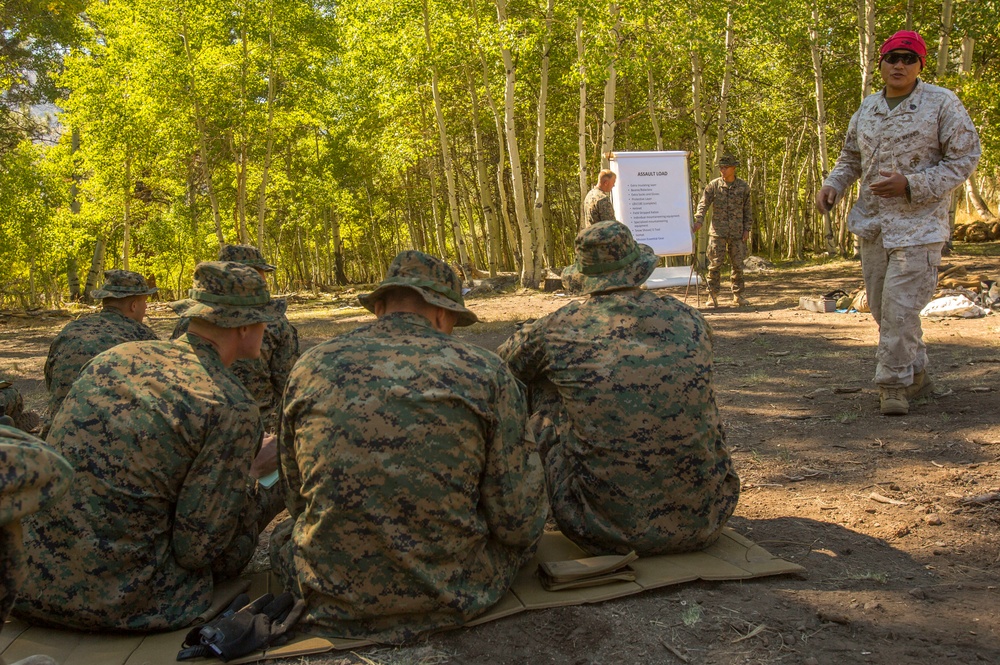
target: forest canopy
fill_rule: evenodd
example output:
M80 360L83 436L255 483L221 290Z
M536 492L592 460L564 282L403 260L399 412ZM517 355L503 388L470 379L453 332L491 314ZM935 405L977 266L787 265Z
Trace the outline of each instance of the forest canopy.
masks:
M984 157L957 206L988 219L1000 177L1000 62L1000 4L995 0L857 0L855 4L636 0L590 3L518 0L198 0L7 0L0 5L0 269L0 306L50 306L85 292L88 268L125 268L154 276L168 297L184 295L196 262L214 258L221 242L257 244L277 266L276 289L317 289L377 281L396 252L412 247L435 254L470 273L516 272L530 287L571 260L583 199L611 150L688 150L694 202L724 151L740 157L739 176L750 182L756 223L751 240L753 252L788 259L814 252L850 252L845 205L825 220L810 203L825 173L835 161L851 116L864 95L879 90L878 47L892 32L909 27L922 33L929 47L922 79L956 90L980 131Z

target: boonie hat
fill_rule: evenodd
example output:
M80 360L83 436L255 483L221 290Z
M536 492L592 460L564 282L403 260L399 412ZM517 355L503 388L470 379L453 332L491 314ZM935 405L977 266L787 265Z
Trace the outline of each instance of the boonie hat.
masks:
M918 55L922 66L926 64L926 58L927 50L926 45L922 37L915 31L902 30L898 31L883 43L880 49L880 55L883 56L893 50L901 49L911 51Z
M720 157L717 163L718 167L727 166L739 166L739 160L732 154L727 153Z
M416 250L406 250L398 254L391 263L384 279L373 292L359 296L359 302L368 310L374 312L375 304L386 290L392 287L406 287L417 291L427 303L458 313L459 317L456 326L467 326L477 322L478 318L473 312L466 308L462 294L462 282L452 268L445 262L437 258Z
M121 270L106 270L104 274L104 282L100 288L91 291L91 296L94 300L109 298L119 299L139 295L151 295L157 293L158 289L154 287L150 288L142 275L131 271Z
M248 245L235 245L223 244L220 248L218 259L220 261L231 261L240 263L268 272L276 271L276 266L266 262L260 250L254 246Z
M274 320L279 315L281 302L272 300L264 278L251 267L235 262L212 261L200 263L195 269L193 287L189 292L189 298L170 304L175 312L182 317L200 318L223 328L232 328Z
M645 282L654 270L658 258L650 246L637 243L628 227L616 221L605 221L591 225L580 232L575 241L576 261L562 271L563 284L567 290L588 293L636 287Z

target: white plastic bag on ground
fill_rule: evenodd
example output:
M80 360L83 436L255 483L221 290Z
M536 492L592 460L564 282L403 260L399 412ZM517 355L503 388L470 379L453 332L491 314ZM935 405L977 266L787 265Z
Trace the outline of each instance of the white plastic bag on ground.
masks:
M938 298L927 304L920 312L920 316L927 317L947 317L978 318L987 315L990 311L977 305L967 297L963 295L952 295Z

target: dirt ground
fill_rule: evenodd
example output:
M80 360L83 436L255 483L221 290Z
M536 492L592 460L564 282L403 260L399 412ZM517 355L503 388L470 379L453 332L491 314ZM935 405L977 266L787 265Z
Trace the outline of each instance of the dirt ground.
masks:
M524 613L479 627L442 634L412 647L373 649L287 661L311 665L487 663L803 663L1000 663L1000 613L996 610L1000 580L1000 501L965 504L964 500L1000 491L1000 420L996 393L1000 385L1000 318L928 320L923 323L937 389L934 398L913 406L908 417L880 417L877 391L872 381L877 330L869 314L819 314L796 309L799 297L860 285L860 266L854 261L839 261L747 274L751 308L702 308L715 333L715 386L729 441L744 488L732 527L778 555L805 566L808 574L740 582L688 584L599 604ZM38 409L44 404L42 367L49 340L68 319L65 315L21 317L0 313L0 368ZM559 294L518 293L470 297L469 304L485 323L455 332L472 342L494 350L519 322L554 310L569 301ZM371 318L347 292L315 299L293 297L290 315L306 348ZM991 275L1000 274L1000 245L960 246L946 262ZM151 308L154 328L168 336L174 320L164 305ZM683 289L669 292L682 299Z

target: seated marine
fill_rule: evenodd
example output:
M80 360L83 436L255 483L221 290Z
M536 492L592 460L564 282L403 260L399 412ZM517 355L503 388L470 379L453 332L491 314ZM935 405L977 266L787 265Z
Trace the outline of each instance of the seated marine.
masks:
M576 262L563 271L563 281L590 296L523 326L497 351L529 390L530 426L542 458L553 516L563 533L589 553L659 554L699 550L713 543L737 505L739 484L726 444L712 382L712 342L709 327L698 311L669 296L660 297L639 288L652 273L657 259L649 246L637 244L628 228L617 222L601 222L583 229L576 238Z
M156 288L149 288L144 278L138 273L122 270L107 270L103 286L90 294L95 299L102 299L102 312L70 322L64 327L51 343L44 367L45 384L49 394L48 422L54 418L73 383L86 363L99 354L121 343L158 339L153 330L142 322L145 316L147 297L157 292Z
M525 437L525 404L522 392L506 366L494 353L451 337L452 327L472 325L479 319L464 305L459 278L445 262L417 251L403 251L393 261L377 290L358 298L378 319L308 350L293 369L285 394L279 448L280 466L290 519L276 527L271 540L272 565L287 589L306 600L307 608L300 622L333 636L370 638L382 642L404 642L422 632L462 624L483 613L502 598L522 563L529 558L545 524L546 508L542 471L533 443Z
M236 359L257 357L265 325L275 314L265 281L253 270L238 263L208 262L197 265L185 313L192 318L189 332L176 340L123 343L97 356L82 371L52 423L48 443L68 460L76 474L62 500L24 520L28 575L13 612L27 621L81 629L139 631L173 630L190 624L209 606L215 582L237 575L253 555L259 533L280 509L280 492L266 490L253 480L277 468L273 436L256 452L264 434L256 402L228 368Z
M39 415L33 410L25 411L23 399L20 393L11 381L6 380L0 375L0 417L5 416L10 417L12 426L25 431L32 431L39 425Z
M276 432L280 415L282 395L290 372L299 356L299 344L297 332L285 315L286 300L274 298L275 316L266 326L261 346L261 352L258 358L236 360L230 369L255 398L260 409L266 432ZM266 263L259 249L249 245L226 245L220 248L218 260L241 263L254 269L263 277L276 270L276 266ZM188 330L189 318L183 316L170 336L174 339L184 334Z

